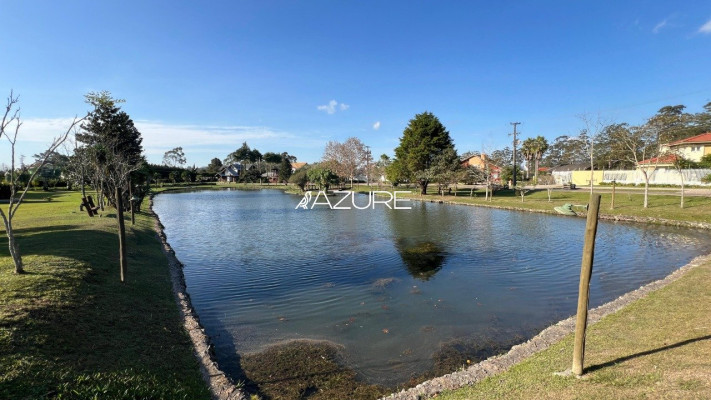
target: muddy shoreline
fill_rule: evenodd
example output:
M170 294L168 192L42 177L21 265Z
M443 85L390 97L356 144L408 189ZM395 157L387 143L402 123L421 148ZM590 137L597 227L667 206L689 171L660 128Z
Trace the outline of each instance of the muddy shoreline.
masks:
M177 258L174 251L168 243L160 220L153 210L153 193L150 198L149 211L154 219L154 226L169 264L172 285L175 299L180 311L184 326L193 344L195 355L198 360L203 377L210 388L213 399L241 400L250 398L242 382L236 384L219 366L210 337L206 334L187 292L183 271L183 265ZM574 315L545 329L526 342L513 346L506 354L492 357L459 371L428 380L408 389L381 398L389 400L410 400L427 398L445 390L451 390L475 383L505 370L555 343L574 330L575 318ZM589 311L589 324L594 324L605 316L615 312L632 302L676 280L692 268L705 262L711 261L711 255L698 256L686 265L676 270L664 278L650 283L623 295L612 301ZM711 229L711 224L649 218L600 215L600 218L606 220L649 223L698 229ZM552 211L462 203L454 201L428 201L446 204L480 206L508 210L553 214ZM429 200L412 199L419 201Z

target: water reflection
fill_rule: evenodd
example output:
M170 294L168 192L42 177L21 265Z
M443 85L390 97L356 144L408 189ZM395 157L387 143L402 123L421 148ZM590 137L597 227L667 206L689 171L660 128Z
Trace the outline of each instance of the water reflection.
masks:
M433 277L437 272L441 270L445 258L445 254L441 246L431 241L425 241L421 242L410 238L399 238L396 242L396 247L410 275L422 281L426 281Z
M281 343L302 339L333 342L341 347L344 359L363 381L391 386L404 384L431 371L448 371L528 337L550 323L570 316L575 310L585 220L434 203L412 202L412 210L391 210L383 206L368 210L294 209L301 197L273 191L216 191L157 195L154 207L166 228L165 232L179 259L185 264L184 273L191 298L209 335L213 336L219 361L240 380L246 357ZM711 251L707 232L600 221L589 304L593 307L669 273L696 255ZM366 198L357 197L357 205L366 204Z
M438 207L436 212L427 209L427 204L421 202L412 204L411 210L386 213L390 228L394 236L393 241L396 249L408 273L413 277L422 281L429 280L443 268L448 254L447 244L452 242L452 237L458 231L467 229L459 214L453 213L451 207L444 206Z

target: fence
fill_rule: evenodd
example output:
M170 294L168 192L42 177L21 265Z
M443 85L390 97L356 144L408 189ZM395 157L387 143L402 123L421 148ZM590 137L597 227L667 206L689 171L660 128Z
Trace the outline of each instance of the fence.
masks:
M711 184L702 182L703 178L711 174L711 169L687 169L681 170L659 168L649 172L649 183L653 185L675 185L680 186L682 176L685 185L711 186ZM642 171L638 170L611 170L609 171L593 171L593 185L598 185L601 183L611 183L614 181L620 184L625 184L644 185L645 181ZM585 186L590 185L591 171L565 171L561 172L552 172L556 184L565 184L572 183L578 186Z

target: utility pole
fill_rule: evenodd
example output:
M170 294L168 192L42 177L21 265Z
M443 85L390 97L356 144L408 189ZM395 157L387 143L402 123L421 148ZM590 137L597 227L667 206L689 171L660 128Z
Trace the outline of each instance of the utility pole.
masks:
M370 179L369 172L370 172L369 168L370 150L370 146L366 146L368 145L364 146L367 150L366 151L366 176L367 186L370 186Z
M511 122L510 124L514 126L513 135L513 176L512 180L513 184L513 187L516 187L517 175L516 169L517 161L517 125L521 124L521 122Z

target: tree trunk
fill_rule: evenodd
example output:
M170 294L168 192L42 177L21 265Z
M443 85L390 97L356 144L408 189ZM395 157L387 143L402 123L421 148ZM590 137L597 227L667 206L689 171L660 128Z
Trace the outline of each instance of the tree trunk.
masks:
M119 227L118 233L119 239L120 281L125 283L125 279L127 270L127 260L125 228L124 220L123 205L123 200L118 186L115 191L116 199L117 218Z
M426 194L428 183L429 182L419 182L419 183L421 190L421 195L426 195L427 193Z
M538 178L539 162L539 158L536 158L535 161L534 179L534 180L537 185L538 183Z
M684 182L683 173L682 175L680 170L681 186L681 199L680 208L684 209Z
M82 198L86 198L85 184L84 180L85 180L84 172L84 168L82 165L81 170L81 177L80 175L81 183L81 192Z
M135 225L135 208L132 193L132 185L129 185L129 197L131 216L131 224L132 226Z
M3 213L1 213L5 227L8 239L8 245L9 251L13 259L15 267L14 273L21 274L25 272L18 243L16 241L12 227L10 219Z
M593 193L593 185L594 175L594 171L591 167L590 180L590 195L594 194Z
M646 175L645 177L645 181L644 196L643 208L648 208L648 193L649 183L649 179Z

